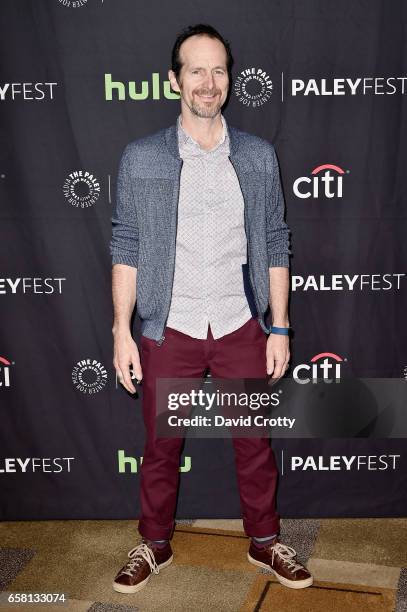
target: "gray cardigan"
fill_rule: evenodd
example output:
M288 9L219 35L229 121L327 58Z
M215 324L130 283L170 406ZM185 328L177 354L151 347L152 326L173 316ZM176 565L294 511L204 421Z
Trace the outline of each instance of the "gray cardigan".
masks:
M125 147L120 160L114 209L111 219L112 231L110 246L112 264L121 263L137 268L137 310L140 317L142 334L160 344L165 339L163 334L170 307L175 264L175 252L180 175L183 161L179 155L176 123L154 133L131 142ZM289 267L289 236L290 230L284 220L284 202L277 159L273 145L266 140L228 125L230 144L230 160L238 177L245 204L245 224L248 252L247 264L242 266L245 290L253 316L257 317L260 325L265 332L270 333L264 319L269 303L269 267Z

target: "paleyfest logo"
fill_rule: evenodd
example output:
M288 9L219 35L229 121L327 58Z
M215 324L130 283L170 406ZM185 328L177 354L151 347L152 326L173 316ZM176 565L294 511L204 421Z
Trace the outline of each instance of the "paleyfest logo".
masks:
M273 84L271 78L263 69L253 67L242 70L238 75L235 81L234 87L234 91L240 102L245 105L253 108L261 106L271 99Z
M82 170L78 170L70 173L66 179L63 186L63 192L69 203L78 208L87 208L92 206L99 198L101 189L99 181L92 173Z
M328 78L316 79L312 78L307 80L301 79L291 79L291 94L293 97L298 96L318 96L373 95L394 95L398 93L405 95L407 92L407 76L403 76L398 77L394 76L384 77L377 76L373 77L341 78Z
M74 367L72 373L72 380L76 388L80 391L86 394L93 394L102 390L106 383L108 374L106 368L97 360L88 358L77 362Z

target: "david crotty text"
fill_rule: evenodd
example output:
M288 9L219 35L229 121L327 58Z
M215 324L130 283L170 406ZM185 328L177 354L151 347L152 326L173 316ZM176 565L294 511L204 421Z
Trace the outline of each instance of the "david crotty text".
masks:
M281 417L273 418L260 415L254 415L240 416L236 418L227 418L217 414L213 417L203 416L199 415L191 418L179 417L175 415L168 416L168 424L173 427L210 427L212 426L219 427L223 426L230 427L254 426L259 427L287 427L290 429L294 426L295 418Z

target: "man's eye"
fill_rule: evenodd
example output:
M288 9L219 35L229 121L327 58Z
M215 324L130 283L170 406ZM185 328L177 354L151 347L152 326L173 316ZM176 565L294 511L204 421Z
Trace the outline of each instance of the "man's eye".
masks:
M222 69L214 71L218 74L222 75L226 74L225 73ZM192 72L192 74L198 74L201 72L198 70L194 70L190 72Z

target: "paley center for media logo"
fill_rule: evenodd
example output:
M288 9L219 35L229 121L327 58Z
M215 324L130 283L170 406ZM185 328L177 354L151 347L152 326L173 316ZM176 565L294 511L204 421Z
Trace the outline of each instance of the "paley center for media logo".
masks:
M99 360L87 358L79 361L75 364L72 373L72 380L75 387L77 389L83 393L88 394L93 394L102 390L105 386L107 381L108 375L106 368L104 366Z
M63 187L63 192L69 203L73 206L84 209L93 206L100 196L101 188L99 180L90 172L82 170L78 170L70 173L65 180Z
M235 79L234 86L234 92L240 102L246 106L254 108L261 106L270 100L273 92L273 82L269 75L261 68L252 67L241 70Z
M60 5L65 7L68 8L81 8L85 6L88 6L88 0L56 0ZM103 5L104 1L105 0L98 0L99 4Z
M58 0L59 4L65 7L70 8L80 8L87 5L88 1L89 0ZM103 0L102 0L102 4L103 2Z

